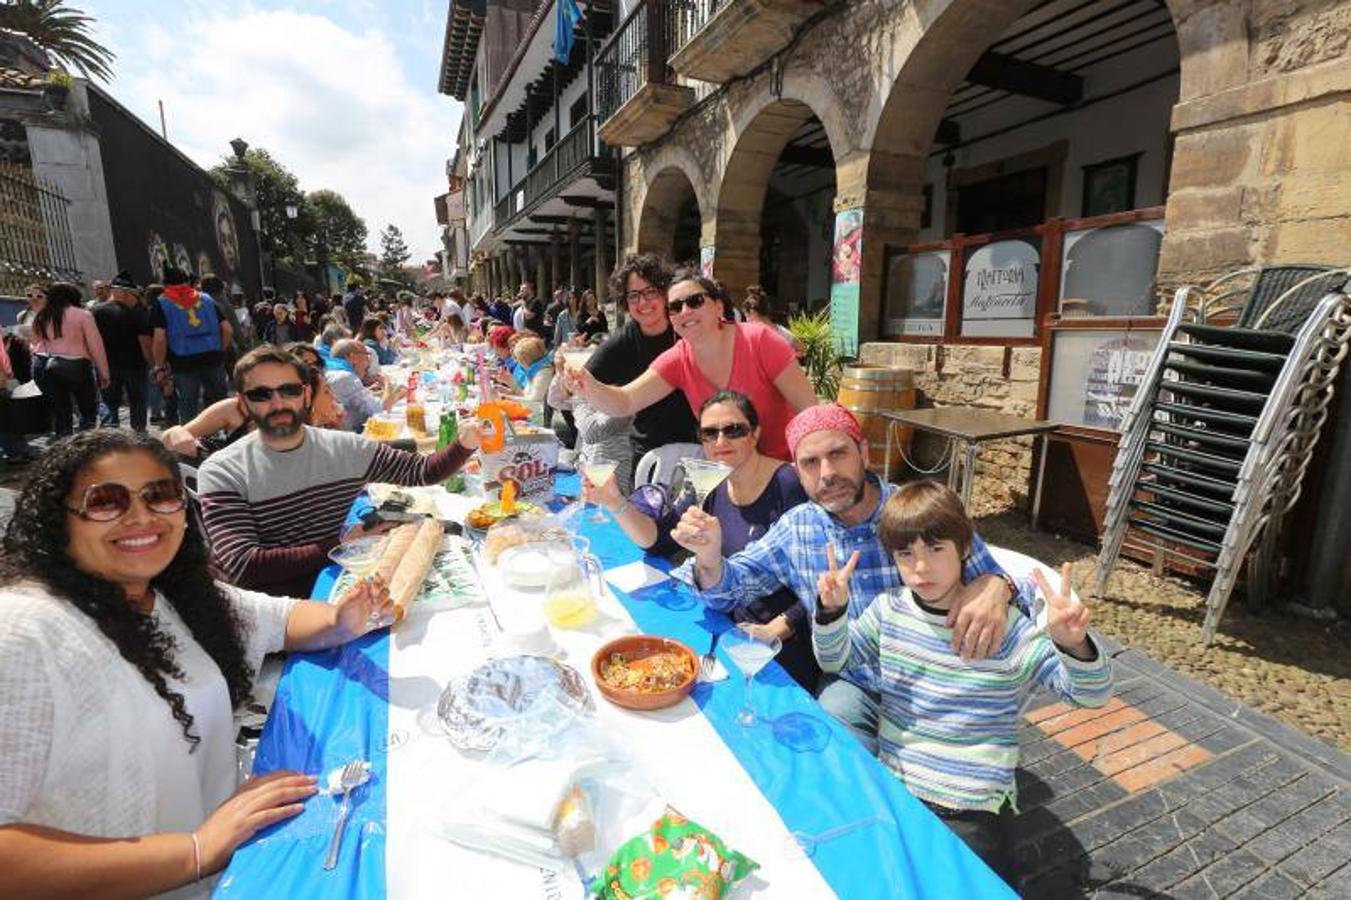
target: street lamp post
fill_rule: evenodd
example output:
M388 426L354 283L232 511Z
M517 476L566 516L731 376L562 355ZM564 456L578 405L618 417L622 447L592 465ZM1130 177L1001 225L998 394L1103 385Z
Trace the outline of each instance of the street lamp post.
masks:
M294 203L288 203L285 207L285 213L289 222L293 222L297 219L299 211L298 205ZM289 226L288 228L286 245L291 246L291 239L292 235ZM275 279L275 260L274 262L274 281Z

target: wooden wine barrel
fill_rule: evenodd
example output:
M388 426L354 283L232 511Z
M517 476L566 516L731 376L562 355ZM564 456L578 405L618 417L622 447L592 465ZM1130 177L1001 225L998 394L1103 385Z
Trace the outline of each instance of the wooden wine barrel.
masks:
M856 366L843 368L837 402L854 413L859 420L869 444L869 467L881 474L886 467L886 419L879 412L914 409L916 396L912 370L870 366ZM891 471L894 479L899 471L901 450L908 448L912 435L912 429L898 427L893 431Z

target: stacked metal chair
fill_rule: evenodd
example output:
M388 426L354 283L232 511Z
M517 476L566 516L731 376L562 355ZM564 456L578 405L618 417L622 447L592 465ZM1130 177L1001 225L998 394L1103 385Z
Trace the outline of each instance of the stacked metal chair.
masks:
M1101 594L1129 531L1133 541L1214 570L1203 631L1203 643L1210 646L1245 559L1256 544L1247 577L1249 593L1261 595L1272 579L1282 520L1298 499L1301 481L1328 411L1335 379L1351 339L1351 305L1345 292L1351 270L1309 266L1280 266L1235 273L1205 287L1180 289L1149 368L1122 423L1122 436L1110 480L1095 592ZM1233 325L1213 324L1212 319L1237 310L1239 315Z

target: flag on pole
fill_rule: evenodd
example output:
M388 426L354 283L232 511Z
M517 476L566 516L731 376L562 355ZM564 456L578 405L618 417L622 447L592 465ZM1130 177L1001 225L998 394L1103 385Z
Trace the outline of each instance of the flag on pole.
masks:
M556 25L553 46L553 56L556 61L565 65L569 60L574 40L574 28L582 18L582 13L578 6L577 0L556 0Z

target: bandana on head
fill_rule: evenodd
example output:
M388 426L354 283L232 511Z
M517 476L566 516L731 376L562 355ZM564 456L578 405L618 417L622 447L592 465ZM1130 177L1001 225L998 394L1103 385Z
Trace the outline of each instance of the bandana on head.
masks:
M852 412L836 403L808 407L797 414L789 423L786 429L786 438L791 455L795 458L797 446L804 437L811 433L824 430L838 431L847 435L856 442L861 443L865 438L858 421Z

